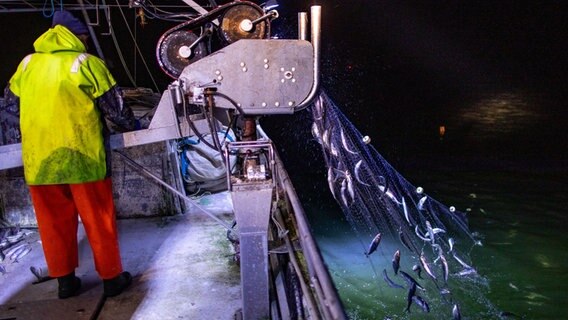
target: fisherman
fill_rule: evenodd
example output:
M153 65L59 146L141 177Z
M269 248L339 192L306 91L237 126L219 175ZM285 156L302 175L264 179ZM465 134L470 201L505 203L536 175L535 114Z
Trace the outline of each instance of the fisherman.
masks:
M126 131L135 129L137 122L130 108L123 105L119 87L102 60L87 53L88 27L68 11L58 11L53 14L52 27L40 36L34 43L35 52L25 57L10 80L5 92L5 103L1 111L7 111L19 115L25 180L29 188L35 212L50 277L58 278L58 298L65 299L79 294L81 280L74 273L79 264L77 236L79 215L84 226L93 253L96 270L103 281L104 293L107 297L117 296L132 283L131 274L123 270L119 248L110 169L109 132L103 115ZM19 135L11 128L9 138ZM6 123L2 123L2 130L8 131Z

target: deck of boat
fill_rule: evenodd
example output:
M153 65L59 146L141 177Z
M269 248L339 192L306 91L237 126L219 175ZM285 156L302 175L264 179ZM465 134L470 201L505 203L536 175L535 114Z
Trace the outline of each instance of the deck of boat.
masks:
M32 243L32 251L16 263L8 258L2 263L8 271L0 276L0 319L114 319L234 319L242 304L238 262L233 262L234 250L227 240L225 229L215 221L201 213L195 212L177 216L128 219L118 220L120 243L124 269L131 272L134 280L132 286L120 296L106 299L102 297L102 284L95 271L91 251L81 224L79 228L80 265L75 274L82 279L82 289L78 296L63 300L57 299L57 280L52 280L37 284L32 284L36 279L30 270L30 266L46 268L38 233L28 235L24 241ZM226 192L200 198L199 202L218 217L228 223L234 218L225 208L230 205L230 195Z

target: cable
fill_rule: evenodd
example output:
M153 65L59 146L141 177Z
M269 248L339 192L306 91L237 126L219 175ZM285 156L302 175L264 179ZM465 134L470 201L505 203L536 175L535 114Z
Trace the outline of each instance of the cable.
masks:
M212 115L211 117L207 117L206 121L207 121L211 134L211 138L215 147L214 151L215 149L222 156L223 152L219 139L218 135L217 126L213 121L214 119ZM223 156L222 158L223 162L225 162L225 158ZM206 111L206 115L208 114Z
M193 122L189 117L187 113L187 104L185 100L186 99L182 99L182 106L184 111L184 115L188 124L193 132L195 133L199 140L204 142L203 143L205 144L212 149L217 150L214 146L204 139L203 140L204 135L199 132L197 128ZM180 133L180 138L182 135L180 131ZM177 90L181 90L180 88ZM203 115L206 116L206 114Z
M127 76L131 82L134 87L136 87L135 79L132 76L129 69L126 64L125 60L117 40L116 36L113 31L112 25L110 22L110 9L108 9L109 13L106 17L109 23L109 32L113 41L116 50L123 67Z
M223 98L230 102L239 112L239 114L243 115L247 115L246 114L242 108L238 104L238 103L228 96L219 92L212 92L211 94L215 96L218 96Z
M225 134L222 141L224 143L226 141L229 131L232 127L236 118L238 118L232 114L231 119L227 127L227 131L226 129Z
M120 6L119 5L118 7L120 12L122 16L128 31L134 43L134 45L137 51L141 58L144 65L145 66L150 78L152 81L154 85L157 92L159 92L160 91L156 82L147 64L143 54L142 54L134 36L133 35L129 25L123 12ZM117 4L118 5L118 0L115 0ZM115 37L113 32L113 34L113 40ZM127 69L126 65L125 67L124 65L125 69ZM133 79L132 81L134 83L135 83Z
M149 177L177 195L183 199L189 202L204 213L216 221L228 230L231 230L231 227L225 222L210 212L205 209L196 201L187 196L171 186L148 170L141 165L136 162L123 153L119 151L115 150L115 152L123 158L125 162Z
M46 11L46 9L48 0L45 0L44 3L43 10L42 8L42 13L44 17L49 18L53 16L55 12L55 7L54 0L50 0L51 8L50 12L47 16ZM64 8L63 5L63 0L61 0L60 5L60 9L62 12Z

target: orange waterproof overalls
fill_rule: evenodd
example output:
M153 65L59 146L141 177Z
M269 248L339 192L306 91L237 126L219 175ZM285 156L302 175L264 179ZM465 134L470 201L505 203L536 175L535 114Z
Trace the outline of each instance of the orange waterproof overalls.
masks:
M86 54L85 45L65 27L57 25L40 36L34 43L35 53L24 58L10 82L10 90L19 98L20 114L20 127L22 135L22 155L26 182L29 186L50 276L59 277L72 273L78 265L78 245L77 240L78 216L80 216L93 252L96 269L102 279L112 279L123 271L119 249L112 189L103 134L104 125L102 115L95 102L115 86L116 82L100 58Z

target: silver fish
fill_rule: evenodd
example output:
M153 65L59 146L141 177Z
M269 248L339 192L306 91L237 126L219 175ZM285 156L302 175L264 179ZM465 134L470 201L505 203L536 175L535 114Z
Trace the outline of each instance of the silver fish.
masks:
M441 288L443 289L440 289L440 294L443 295L447 295L451 293L449 289L445 288Z
M456 304L454 304L452 310L452 320L461 320L461 313L458 305Z
M457 262L461 264L460 265L466 269L473 269L473 267L472 267L467 264L454 253L452 253L452 255L456 261L459 261Z
M5 254L7 257L11 257L14 253L14 252L19 250L26 246L27 245L26 243L22 243L22 244L15 246L12 247L5 252Z
M473 275L477 274L477 271L473 268L464 268L463 270L457 273L458 276L462 276Z
M14 257L16 258L13 259L15 263L19 262L19 260L25 256L30 252L32 251L32 247L30 246L28 246L25 248Z
M411 224L407 208L404 196L402 196L401 199L402 199L402 203L401 203L402 205L405 217L405 218L409 224L410 226Z
M22 231L18 231L18 232L12 235L6 237L6 239L8 242L13 244L21 240L25 237L25 233Z
M10 260L14 261L16 257L17 256L27 248L24 246L22 246L20 247L16 250L12 252L10 256L9 255Z
M429 276L436 280L437 279L436 277L430 268L428 262L427 264L426 258L422 252L419 259L422 265L422 266L426 272Z
M340 193L341 199L344 205L344 206L348 208L350 206L350 202L348 199L346 194L347 190L347 184L346 179L344 179L341 184Z
M417 275L420 279L422 279L421 274L422 269L421 268L419 265L415 264L412 268L412 269Z
M2 239L4 240L0 241L0 249L4 249L7 248L13 244L9 243L7 239Z
M367 251L365 254L367 257L375 251L376 251L377 248L381 240L382 236L383 235L379 232L373 239L369 246Z
M345 169L347 170L343 171L338 169L335 169L336 171L342 175L345 180L344 180L346 183L346 187L351 200L354 200L355 198L355 193L353 183L353 179L351 174L349 170Z
M336 147L334 143L332 142L330 142L330 152L333 156L337 157L339 156L339 152Z
M449 249L448 253L450 253L454 250L453 249L455 242L453 238L449 238L448 240L448 244L450 249Z
M445 255L440 255L439 257L442 262L442 267L443 277L446 284L448 280L449 270L447 261L444 256Z
M331 167L328 168L328 173L327 178L329 187L333 197L337 200L337 198L335 192L335 177L333 173L333 168Z
M407 294L407 306L405 310L406 312L410 312L410 308L411 304L412 304L413 298L415 295L416 290L417 286L416 283L412 283Z
M400 285L395 283L389 278L387 274L386 269L383 269L383 278L388 285L393 288L399 288L403 289L404 287Z
M323 146L327 149L330 149L330 140L331 130L327 129L326 128L323 132L322 137Z
M370 186L370 185L364 182L361 178L359 174L359 172L361 168L362 164L362 160L359 160L356 164L354 168L354 173L355 177L359 183L364 184L362 185Z
M399 274L404 278L408 285L412 286L413 284L417 285L415 286L421 290L425 291L425 288L420 285L414 278L405 272L401 270L399 270Z
M429 306L425 300L422 297L415 295L412 298L413 302L416 304L421 307L421 308L424 312L428 312L430 311Z
M443 254L443 250L441 246L437 244L433 244L432 247L432 248L436 250L438 255L436 259L434 259L434 263L438 263L437 262Z
M317 141L320 144L322 144L322 141L320 131L318 126L316 122L314 122L312 123L311 132L313 136Z
M433 235L435 235L439 233L445 233L447 232L443 229L439 228L432 228Z
M403 205L403 202L399 201L398 200L394 194L389 190L388 190L384 187L386 186L380 185L378 187L380 191L384 194L390 199L398 205ZM403 206L406 208L406 205ZM404 197L403 200L401 201L404 201Z
M400 250L397 250L394 254L393 256L392 263L393 268L395 275L397 274L400 266Z
M0 245L0 249L5 249L10 247L14 245L25 238L25 234L24 232L20 232L14 235L8 236L1 240Z
M431 240L431 239L426 237L420 233L419 228L418 230L419 226L417 224L415 227L415 234L422 240L426 242L432 241Z
M435 243L434 234L433 229L429 221L427 219L426 222L427 232L426 236L430 237L431 243Z
M323 106L324 105L323 101L323 97L320 95L314 104L314 111L315 109L314 116L315 120L322 120L325 114L325 110Z
M47 270L41 267L35 268L37 267L31 266L30 265L30 270L34 276L38 279L31 284L36 284L40 283L53 279L55 279L49 276Z
M353 184L353 180L349 170L345 170L345 176L347 183L347 189L351 198L351 200L354 200L355 198L355 194Z
M341 130L340 133L341 142L344 149L348 152L352 154L358 154L358 152L352 151L349 147L348 143L343 130Z
M418 210L423 210L423 208L424 204L427 199L427 196L423 196L425 197L422 197L419 201L417 205Z

